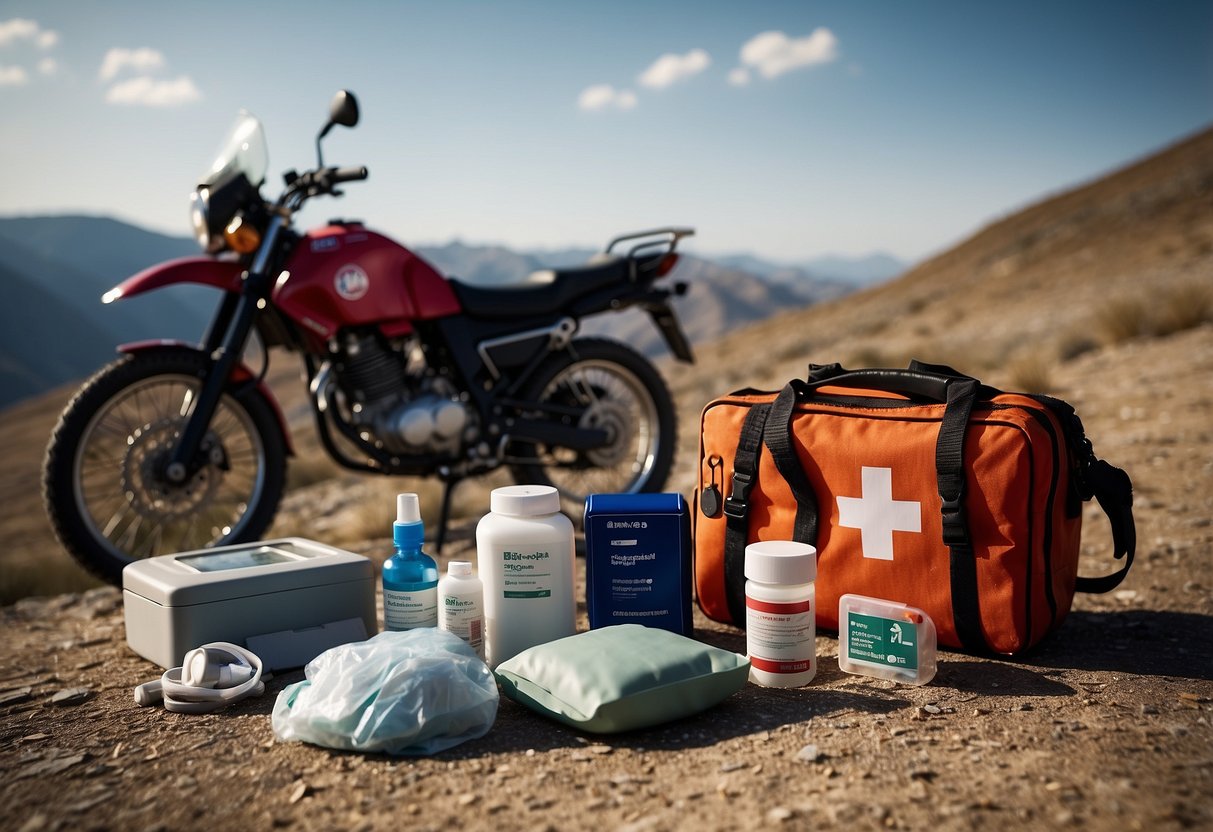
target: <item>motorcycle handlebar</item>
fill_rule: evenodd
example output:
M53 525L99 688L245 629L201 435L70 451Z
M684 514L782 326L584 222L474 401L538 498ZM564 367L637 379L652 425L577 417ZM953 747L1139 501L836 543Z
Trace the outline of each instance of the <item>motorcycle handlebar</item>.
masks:
M323 194L338 196L342 194L334 187L341 182L366 180L369 175L366 166L352 166L341 168L322 168L295 175L294 171L286 173L287 189L281 199L282 203L298 208L306 199Z
M330 169L330 182L335 183L350 181L358 181L367 179L369 174L368 169L364 166L356 166Z

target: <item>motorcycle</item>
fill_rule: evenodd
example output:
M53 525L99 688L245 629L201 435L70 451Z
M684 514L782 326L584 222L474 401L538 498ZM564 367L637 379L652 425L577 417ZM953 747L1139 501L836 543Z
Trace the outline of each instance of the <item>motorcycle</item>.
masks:
M258 539L271 523L284 488L287 457L295 453L284 415L264 381L272 346L302 355L317 434L327 453L344 468L381 475L438 476L445 484L437 541L445 536L452 491L459 481L506 466L516 482L555 485L571 507L593 492L660 491L670 473L675 443L675 412L668 389L651 362L618 340L578 336L581 319L635 306L648 312L674 356L689 363L694 357L669 301L687 285L656 286L678 263L677 244L694 230L667 227L618 237L585 266L533 273L523 285L488 288L448 279L407 248L357 222L337 220L302 233L291 227L294 214L313 197L340 197L339 184L367 179L366 167L325 167L321 143L333 126L355 127L358 101L344 89L332 101L329 118L316 137L318 165L302 173L287 171L281 196L271 202L261 196L269 159L261 122L243 111L190 201L194 231L206 255L163 262L129 278L102 296L105 304L182 282L216 287L224 292L202 342L154 341L121 345L121 356L89 379L62 412L47 451L42 482L46 507L57 537L80 564L103 580L120 584L122 568L135 558ZM264 347L256 371L243 358L254 335Z

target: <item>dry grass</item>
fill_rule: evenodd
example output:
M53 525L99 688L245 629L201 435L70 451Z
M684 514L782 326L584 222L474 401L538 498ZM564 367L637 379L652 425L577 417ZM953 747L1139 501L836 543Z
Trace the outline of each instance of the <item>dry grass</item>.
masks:
M1041 352L1035 351L1015 357L1006 368L1010 388L1018 392L1049 394L1057 391L1054 374L1055 364Z
M1194 328L1213 321L1213 286L1208 282L1189 281L1172 287L1161 295L1155 313L1154 333L1158 335L1168 335Z
M301 453L288 461L286 487L287 491L309 486L335 478L341 474L343 469L318 450L311 453Z
M1099 348L1099 342L1084 328L1073 330L1062 337L1057 346L1058 358L1063 362L1068 362Z
M28 560L0 561L0 606L7 605L30 595L53 595L79 592L103 585L65 555L60 557L38 560Z
M1105 343L1113 344L1136 338L1166 336L1197 327L1213 320L1213 288L1206 282L1187 280L1158 290L1112 298L1096 309L1095 328L1102 336Z

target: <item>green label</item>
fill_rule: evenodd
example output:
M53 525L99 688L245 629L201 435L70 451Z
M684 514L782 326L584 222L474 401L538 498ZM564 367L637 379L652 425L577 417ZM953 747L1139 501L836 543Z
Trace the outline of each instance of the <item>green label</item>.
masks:
M849 659L917 671L918 643L917 626L912 622L902 619L896 619L851 613L849 617L847 654Z

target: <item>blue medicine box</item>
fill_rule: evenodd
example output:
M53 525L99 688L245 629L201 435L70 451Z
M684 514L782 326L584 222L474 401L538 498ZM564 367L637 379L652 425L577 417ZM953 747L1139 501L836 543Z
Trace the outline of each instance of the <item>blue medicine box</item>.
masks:
M689 511L685 499L678 493L642 493L638 494L591 494L586 501L584 524L586 547L586 599L590 628L595 629L618 624L633 623L664 629L688 636L692 634L691 578L692 567Z

